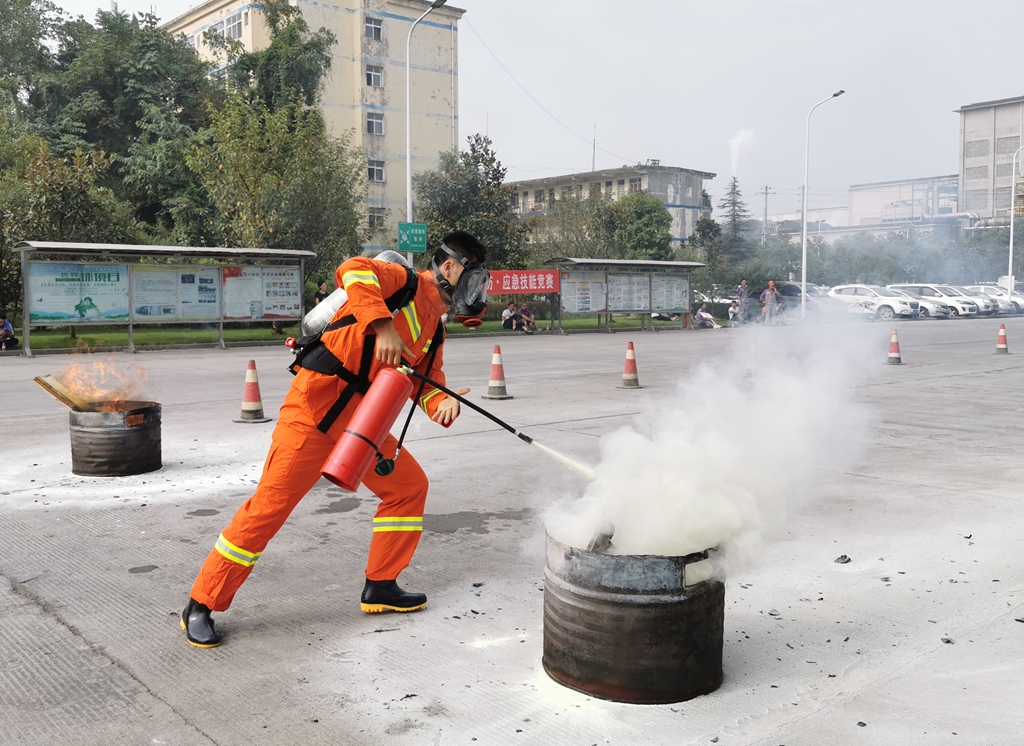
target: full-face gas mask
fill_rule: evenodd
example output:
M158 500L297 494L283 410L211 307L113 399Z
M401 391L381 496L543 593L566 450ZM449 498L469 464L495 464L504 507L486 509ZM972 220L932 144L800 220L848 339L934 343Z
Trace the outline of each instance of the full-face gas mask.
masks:
M444 278L437 263L432 259L431 268L441 289L450 296L454 320L468 328L480 327L486 307L487 295L490 279L489 274L480 262L472 262L467 258L457 253L442 243L440 249L460 263L464 269L454 287Z

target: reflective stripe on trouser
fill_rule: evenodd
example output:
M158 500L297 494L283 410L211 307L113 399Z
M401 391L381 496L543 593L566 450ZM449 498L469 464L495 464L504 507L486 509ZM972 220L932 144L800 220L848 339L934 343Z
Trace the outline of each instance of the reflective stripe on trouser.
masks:
M275 439L271 445L260 482L253 496L240 507L208 556L191 590L191 597L215 611L223 611L229 607L235 594L252 570L256 560L302 498L319 481L321 468L333 447L333 439L313 428L295 428L306 435L297 448ZM372 534L366 576L374 581L395 579L409 564L418 544L428 484L425 474L415 459L404 449L395 463L395 471L387 477L380 477L371 469L363 484L381 499L376 516L388 522L413 526L407 519L412 519L419 530L376 531ZM386 457L393 457L398 442L390 434L380 450ZM238 559L251 557L246 565Z

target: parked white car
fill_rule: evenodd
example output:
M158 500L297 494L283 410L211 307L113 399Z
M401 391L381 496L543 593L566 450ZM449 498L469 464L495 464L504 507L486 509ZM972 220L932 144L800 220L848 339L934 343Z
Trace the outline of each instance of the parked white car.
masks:
M996 315L999 311L999 307L995 299L990 297L986 294L968 290L962 286L948 286L956 291L963 293L965 297L975 301L979 308L979 315Z
M904 290L927 299L938 299L949 305L952 317L965 316L975 316L980 312L977 303L951 287L937 284L907 283L897 283L888 286L892 289Z
M1020 312L1021 304L1010 299L1006 294L1005 290L993 285L973 285L969 286L965 286L965 290L981 295L987 296L996 302L999 314L1015 314Z
M887 287L895 293L917 301L919 304L919 318L942 318L947 319L951 317L951 311L949 305L943 301L936 298L927 298L916 295L908 290L889 286Z
M829 295L849 304L849 310L855 313L859 312L872 315L887 320L897 317L909 318L917 316L919 309L918 301L897 294L887 288L875 285L857 284L835 286L829 291Z

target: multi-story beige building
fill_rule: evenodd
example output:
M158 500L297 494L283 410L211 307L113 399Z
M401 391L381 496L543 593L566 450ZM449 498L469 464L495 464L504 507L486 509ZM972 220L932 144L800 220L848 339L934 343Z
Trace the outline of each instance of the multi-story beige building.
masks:
M711 202L704 192L705 182L714 178L716 174L677 167L661 166L659 161L653 159L644 164L509 183L514 188L513 207L521 214L542 211L554 206L561 195L574 192L579 195L599 194L615 200L629 193L645 193L653 195L664 203L672 217L670 231L674 243L685 241L693 232L697 220L702 216L711 216Z
M967 105L956 111L960 114L960 135L959 142L960 210L974 214L983 220L988 219L1006 220L1009 215L1014 178L1012 163L1014 154L1021 145L1024 132L1024 96ZM1020 171L1020 157L1018 157L1018 176Z
M351 130L354 147L366 154L369 190L366 208L367 222L375 231L366 248L379 251L394 241L395 223L406 220L406 43L411 24L432 4L423 0L337 0L337 4L312 0L292 0L311 29L326 28L336 35L331 68L324 85L321 106L329 131L337 137ZM465 11L452 6L438 7L416 27L411 44L412 132L412 161L414 174L438 167L440 153L458 148L458 21ZM183 34L211 64L211 76L223 76L226 60L217 58L203 40L207 31L241 42L248 51L268 47L271 38L258 5L242 0L209 0L164 25L172 34Z

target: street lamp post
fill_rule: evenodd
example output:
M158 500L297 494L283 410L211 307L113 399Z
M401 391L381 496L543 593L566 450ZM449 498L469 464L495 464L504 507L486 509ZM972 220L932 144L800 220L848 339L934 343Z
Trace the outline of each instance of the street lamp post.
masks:
M1010 229L1007 294L1012 303L1014 289L1013 268L1014 234L1015 210L1014 212L1017 175L1017 160L1020 153L1024 146L1020 146L1016 151L1013 158L1011 177Z
M802 320L805 316L806 304L807 262L807 211L809 156L809 132L811 115L817 107L845 93L845 91L841 89L812 107L807 115L805 142L805 158L804 179L802 199L802 241L801 296L800 313Z
M407 222L413 222L412 170L411 135L411 41L413 32L416 27L429 13L445 4L447 0L434 0L428 9L414 21L408 33L406 52L406 160L407 170L406 185L407 189L406 212ZM407 258L412 259L410 253Z

